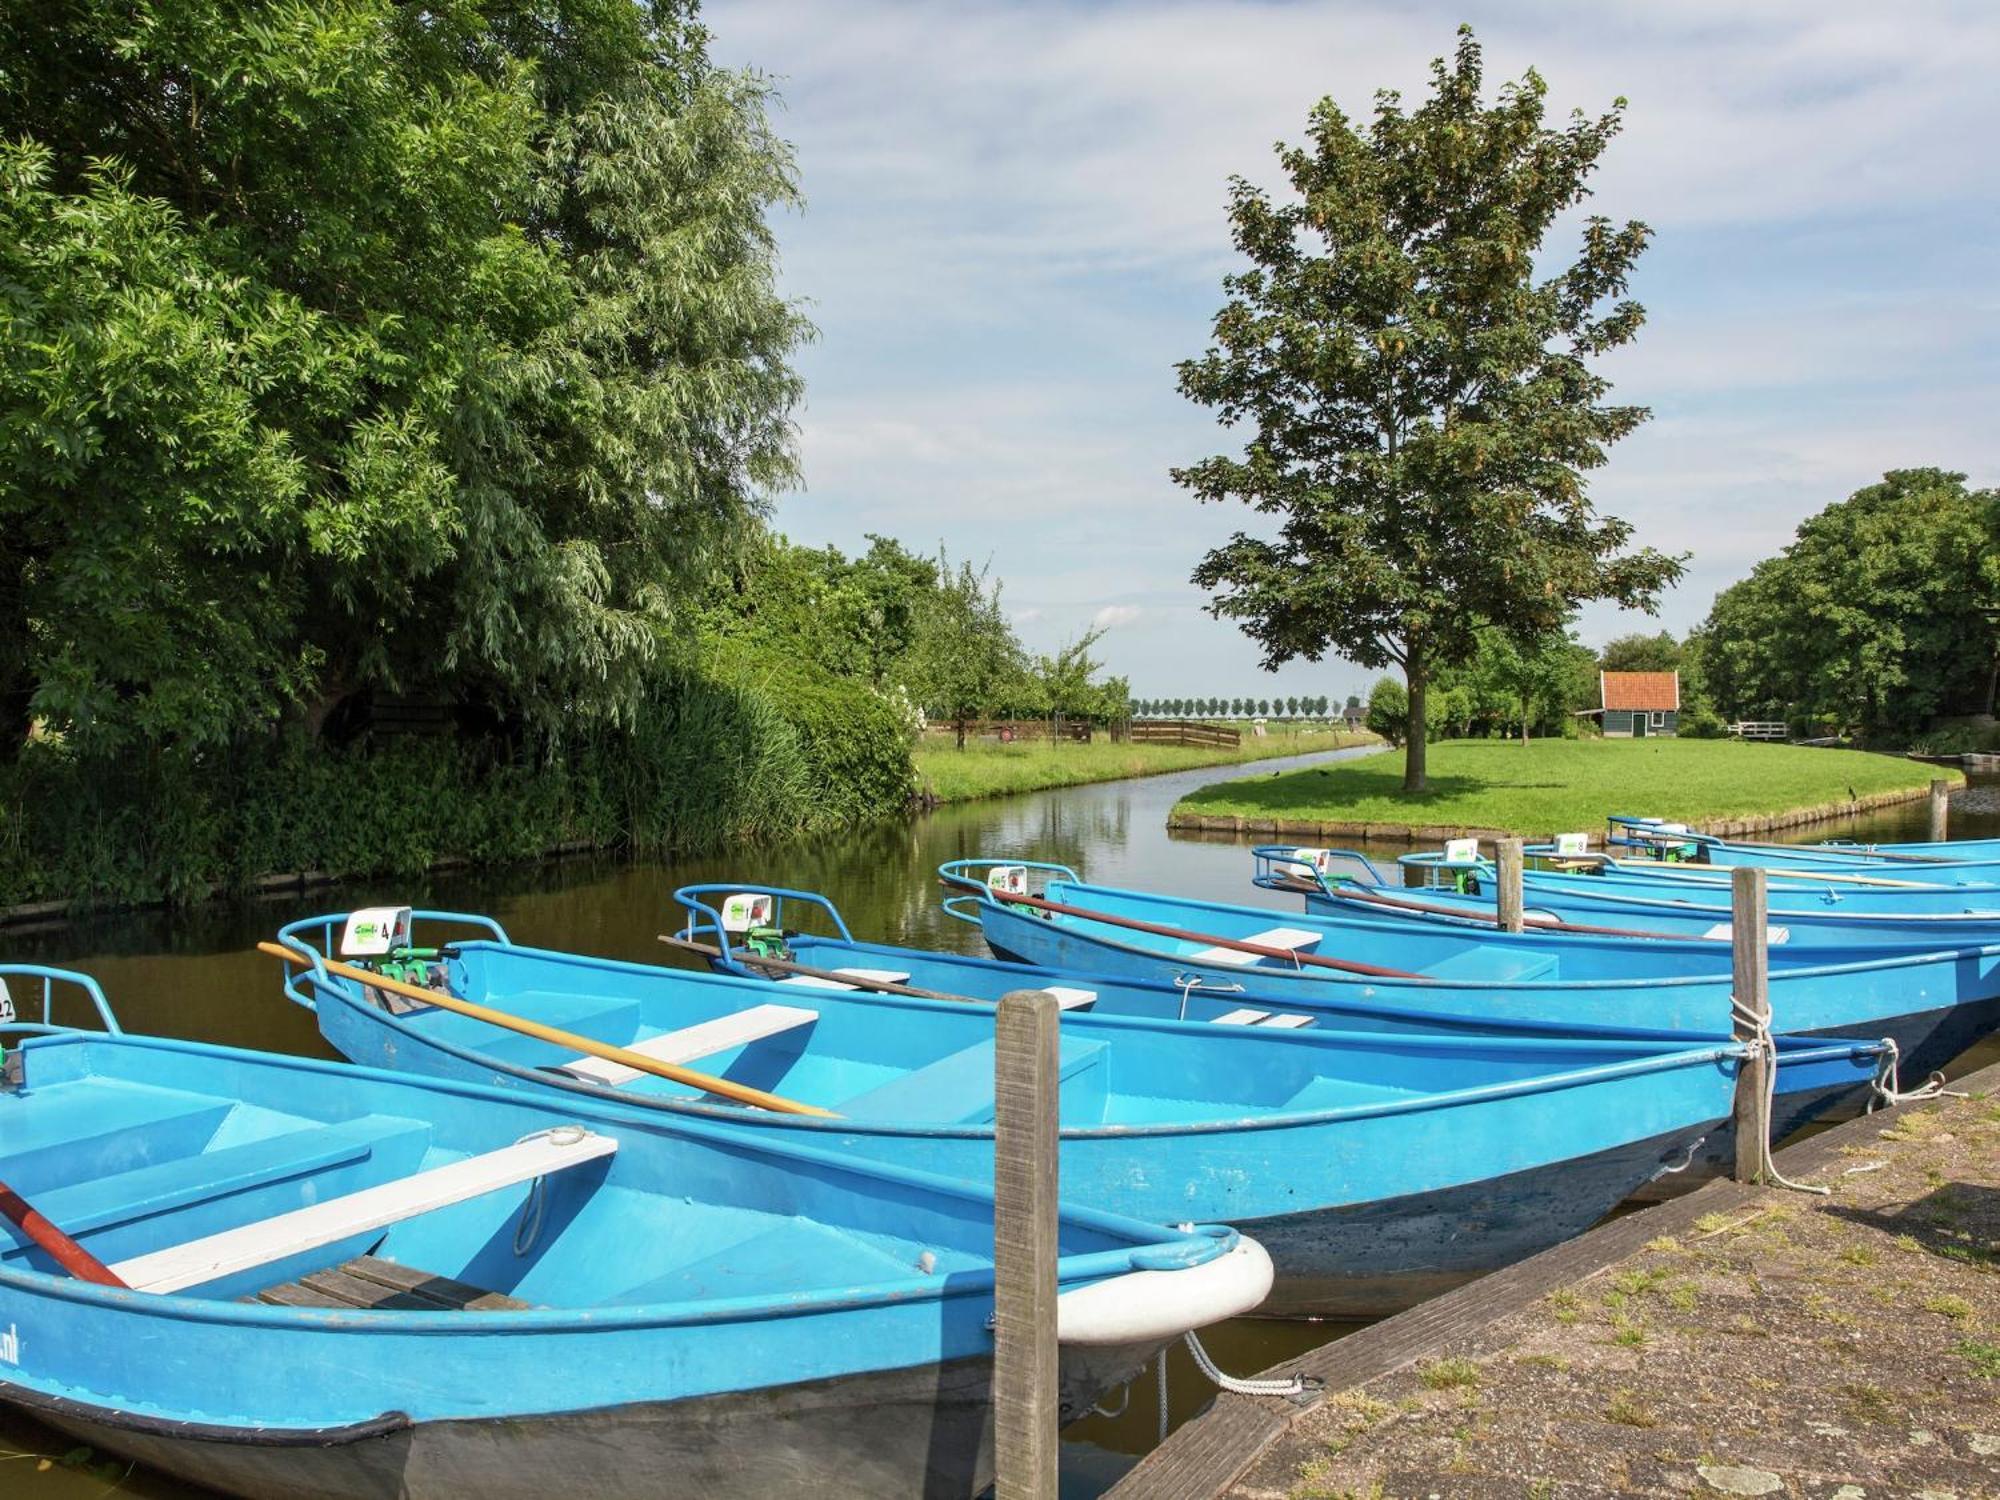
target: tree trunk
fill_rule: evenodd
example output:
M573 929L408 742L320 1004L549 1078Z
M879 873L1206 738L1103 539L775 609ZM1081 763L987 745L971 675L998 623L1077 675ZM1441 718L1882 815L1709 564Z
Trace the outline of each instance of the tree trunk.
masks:
M1530 708L1530 698L1524 694L1522 701L1521 741L1524 748L1529 745L1530 735L1530 726L1529 722Z
M1419 650L1413 646L1408 649L1406 664L1407 696L1406 751L1405 773L1402 790L1407 794L1427 791L1426 768L1427 734L1426 706L1427 666Z
M955 719L956 739L956 748L961 751L965 748L966 728L966 719L962 713Z

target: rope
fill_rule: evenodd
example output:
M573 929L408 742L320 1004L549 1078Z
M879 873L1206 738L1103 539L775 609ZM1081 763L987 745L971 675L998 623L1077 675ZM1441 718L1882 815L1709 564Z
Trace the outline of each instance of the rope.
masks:
M1883 1038L1885 1052L1872 1083L1872 1094L1866 1112L1872 1114L1878 1107L1899 1105L1944 1097L1967 1097L1965 1091L1947 1089L1942 1071L1934 1072L1918 1087L1907 1091L1901 1090L1899 1077L1900 1057L1899 1046L1893 1038Z
M1216 1365L1192 1329L1183 1336L1187 1347L1201 1373L1220 1389L1231 1394L1256 1397L1280 1397L1302 1402L1310 1390L1317 1388L1320 1383L1313 1378L1298 1374L1282 1379L1246 1379L1229 1376Z
M1774 1103L1778 1069L1776 1045L1770 1028L1770 1014L1751 1011L1732 993L1731 1008L1733 1020L1753 1033L1747 1042L1753 1056L1762 1056L1765 1066L1764 1093L1764 1127L1759 1144L1759 1176L1774 1185L1803 1193L1831 1196L1831 1189L1826 1186L1799 1183L1786 1178L1775 1166L1770 1135L1774 1124Z
M513 1240L513 1253L518 1257L526 1257L538 1239L545 1219L547 1199L547 1176L537 1176L531 1184ZM580 1125L566 1124L528 1133L517 1139L517 1145L545 1138L558 1145L571 1145L581 1141L588 1132Z
M1169 1433L1169 1405L1167 1351L1164 1347L1158 1354L1156 1364L1157 1382L1158 1430L1158 1443L1164 1443Z

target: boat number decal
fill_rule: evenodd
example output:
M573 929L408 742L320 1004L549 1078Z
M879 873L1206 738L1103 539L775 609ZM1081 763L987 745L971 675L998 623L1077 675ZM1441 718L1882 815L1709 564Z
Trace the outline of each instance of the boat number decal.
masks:
M16 1326L10 1323L4 1333L0 1333L0 1362L10 1365L19 1365L20 1340Z

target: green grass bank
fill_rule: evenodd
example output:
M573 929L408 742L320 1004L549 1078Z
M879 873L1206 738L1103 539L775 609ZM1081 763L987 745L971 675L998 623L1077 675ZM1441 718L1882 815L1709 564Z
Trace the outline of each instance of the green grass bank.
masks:
M1685 820L1716 832L1743 833L1823 819L1923 796L1934 777L1963 778L1956 772L1885 755L1722 740L1547 740L1523 744L1502 740L1445 741L1429 746L1429 792L1412 798L1401 793L1404 754L1393 750L1336 765L1204 787L1178 803L1169 818L1176 828L1277 832L1286 835L1435 839L1457 833L1544 835L1599 828L1608 812L1651 814Z
M1329 730L1297 732L1280 728L1261 738L1246 734L1237 750L1193 746L1117 743L1102 738L1086 744L1022 740L1007 745L988 740L969 742L961 752L948 740L926 742L915 748L914 759L920 786L931 802L945 803L1267 759L1348 747L1373 739L1372 735Z

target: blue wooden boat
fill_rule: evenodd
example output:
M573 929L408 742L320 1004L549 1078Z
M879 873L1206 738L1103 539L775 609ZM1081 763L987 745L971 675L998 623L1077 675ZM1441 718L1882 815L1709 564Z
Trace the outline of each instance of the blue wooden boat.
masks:
M1682 1162L1728 1113L1741 1046L1724 1040L1364 1035L1219 1018L1205 1025L1071 1010L1063 1018L1061 1161L1064 1192L1082 1203L1148 1220L1229 1222L1267 1247L1277 1274L1265 1314L1377 1315L1551 1245L1589 1225L1651 1177ZM319 968L345 918L317 918L285 928L281 940L313 960L287 983L337 1051L358 1061L557 1093L612 1097L635 1118L659 1113L731 1120L740 1128L954 1175L987 1176L993 1156L992 1010L980 1006L695 973L514 945L488 918L418 912L421 931L467 922L484 932L426 957L428 988L835 1112L835 1119L758 1112L627 1068L607 1070L565 1048L428 1006L396 1014L362 986ZM1835 1047L1826 1065L1842 1087L1871 1070L1871 1058Z
M1899 917L2000 914L2000 884L1953 885L1913 879L1910 871L1816 870L1794 868L1767 870L1770 901L1785 910L1824 908L1836 914ZM1731 874L1729 867L1620 858L1562 842L1527 846L1528 877L1539 890L1580 890L1663 899L1729 900ZM1476 852L1451 848L1408 854L1398 860L1414 881L1460 883L1483 863Z
M322 1499L585 1496L972 1495L987 1479L993 1199L975 1183L812 1149L803 1138L628 1110L585 1094L527 1094L206 1045L34 1026L8 1058L0 1099L0 1177L127 1285L100 1285L67 1275L39 1244L0 1219L0 1397L85 1441L232 1495ZM1182 1331L1254 1306L1269 1283L1268 1259L1229 1229L1173 1230L1072 1206L1061 1217L1059 1318L1064 1409L1077 1415Z
M1476 1011L1502 1020L1587 1021L1612 1028L1712 1033L1730 1012L1731 970L1721 944L1654 942L1570 934L1490 934L1370 916L1284 913L1086 884L1064 865L975 859L946 863L940 877L961 892L944 903L952 915L979 926L995 956L1083 972L1242 981L1258 995L1309 1009L1319 997L1357 998L1390 1009ZM1771 949L1770 994L1776 1030L1809 1036L1885 1039L1894 1043L1905 1079L1940 1069L2000 1024L2000 946L1882 956L1841 964L1798 962L1783 946ZM1026 889L1030 870L1047 877L1040 898Z
M1254 847L1252 883L1260 888L1301 896L1306 910L1334 915L1368 913L1489 930L1498 925L1496 865L1481 856L1446 863L1428 854L1402 856L1395 874L1416 876L1406 885L1357 851L1268 845ZM1727 887L1669 888L1656 895L1637 884L1524 868L1525 922L1549 932L1577 929L1603 936L1730 943L1732 898ZM1768 941L1793 953L1810 952L1821 962L1851 961L1885 951L1924 952L2000 943L2000 910L1933 914L1853 913L1843 905L1775 905L1768 910ZM1779 889L1779 900L1796 902L1797 896Z
M1267 1002L1241 979L1192 983L1075 973L1020 962L856 940L836 906L821 894L765 886L706 884L677 889L675 899L688 913L687 928L675 941L702 953L717 972L780 982L799 976L856 987L889 984L988 1004L1019 989L1047 989L1073 1012L1182 1022L1194 1026L1242 1024L1292 1029L1307 1022L1345 1031L1472 1037L1598 1038L1649 1041L1666 1047L1727 1039L1728 1032L1624 1031L1583 1021L1498 1020L1472 1011L1390 1009L1345 996L1317 998L1309 1013L1287 1008L1285 995ZM1774 1141L1816 1120L1857 1111L1888 1087L1892 1051L1883 1041L1826 1041L1782 1034L1774 1038L1778 1062L1773 1099ZM1733 1126L1724 1124L1709 1132L1692 1156L1635 1191L1635 1197L1675 1196L1732 1167L1735 1143ZM793 925L793 917L833 930L814 932Z
M1939 848L1952 851L1930 856L1837 844L1789 845L1730 840L1692 830L1685 824L1654 818L1609 814L1607 845L1641 851L1649 861L1666 864L1696 864L1725 869L1743 865L1762 866L1772 870L1841 875L1849 879L1889 879L1958 886L1990 886L2000 881L2000 857L1947 843Z

